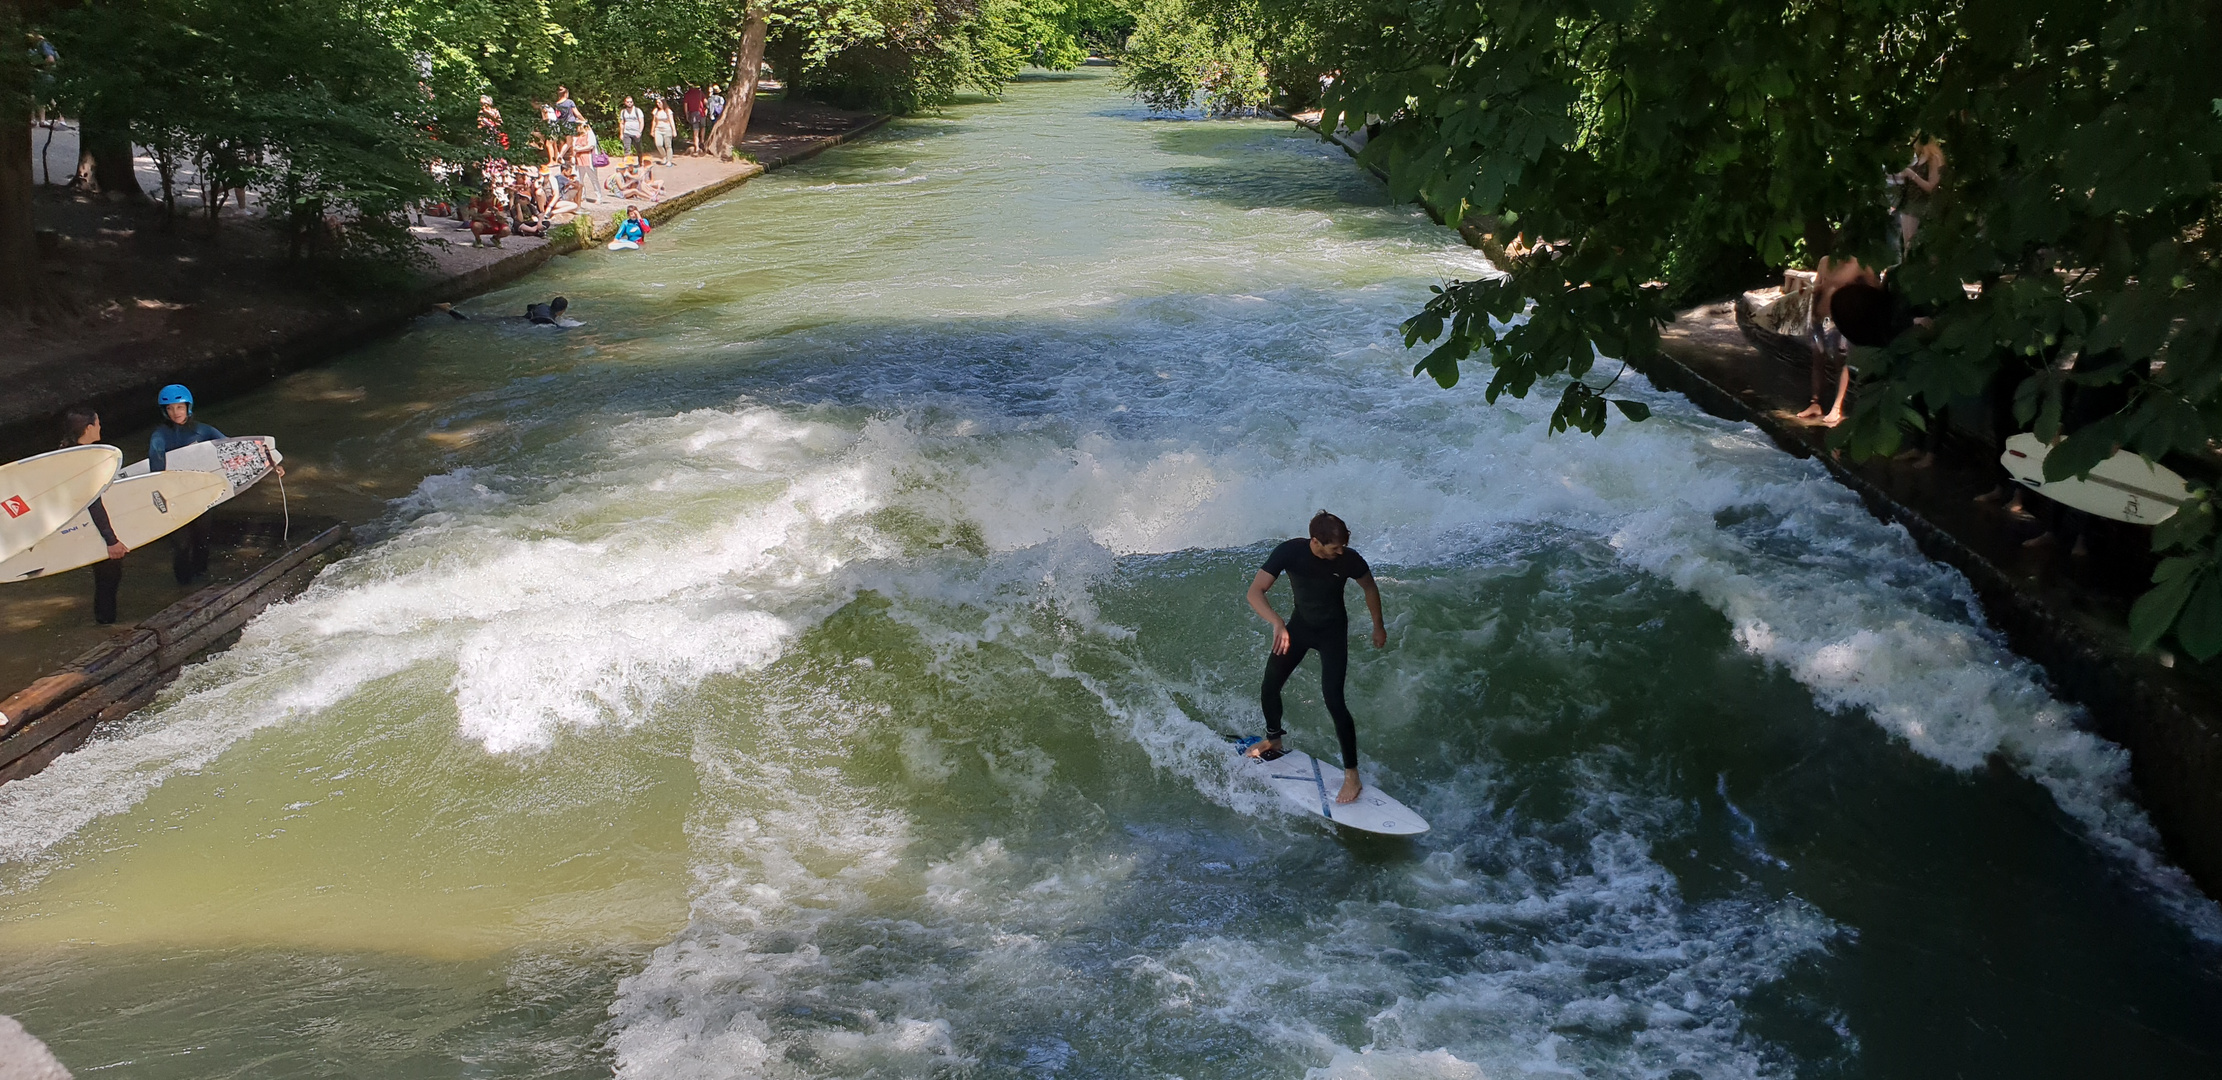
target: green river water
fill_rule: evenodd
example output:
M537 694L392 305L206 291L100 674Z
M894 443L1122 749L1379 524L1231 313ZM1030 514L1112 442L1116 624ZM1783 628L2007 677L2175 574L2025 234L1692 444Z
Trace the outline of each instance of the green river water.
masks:
M1985 625L1967 584L1762 434L1638 386L1656 416L1596 438L1545 435L1547 408L1414 381L1393 329L1443 278L1485 272L1480 258L1313 137L1282 122L1155 121L1090 70L912 121L752 184L658 231L644 254L588 253L344 359L208 413L226 431L273 433L289 454L295 505L367 520L365 545L134 719L36 777L0 788L0 1004L82 1077L1916 1077L2222 1076L2222 915L2168 863L2128 787L2126 762ZM1234 775L1222 736L1254 730L1265 638L1240 593L1267 550L1324 505L1347 518L1387 597L1390 647L1354 650L1351 693L1369 773L1435 823L1417 842L1340 834ZM1310 664L1289 699L1299 747L1333 748ZM557 292L586 325L559 332L492 318Z

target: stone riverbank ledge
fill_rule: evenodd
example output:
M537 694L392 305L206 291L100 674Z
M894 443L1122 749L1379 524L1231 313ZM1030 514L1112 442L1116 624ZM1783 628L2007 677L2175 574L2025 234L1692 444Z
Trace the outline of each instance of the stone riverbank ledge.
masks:
M1630 361L1657 388L1679 393L1715 416L1751 423L1787 452L1818 461L1880 519L1902 525L1925 554L1965 574L1992 625L2016 652L2043 666L2055 695L2086 710L2090 729L2130 751L2133 781L2172 855L2211 896L2222 898L2222 659L2205 665L2161 651L2135 652L2126 628L2127 608L2145 587L2152 563L2147 532L2102 521L2093 528L2093 553L2078 560L2061 545L2024 546L2039 529L2008 517L1997 504L1975 501L1999 484L1997 434L1952 431L1929 469L1892 461L1853 462L1828 450L1828 429L1797 418L1808 399L1807 373L1764 354L1739 331L1731 299L1685 311L1663 331L1660 355ZM1323 135L1356 157L1364 140L1339 132ZM1317 112L1288 117L1317 133Z

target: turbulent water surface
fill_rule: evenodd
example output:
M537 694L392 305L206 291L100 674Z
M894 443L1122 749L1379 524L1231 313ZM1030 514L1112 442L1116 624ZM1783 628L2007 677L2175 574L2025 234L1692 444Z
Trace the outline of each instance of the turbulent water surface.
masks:
M0 795L0 1000L84 1076L628 1077L2212 1077L2222 1070L2222 917L2167 862L2127 787L2126 763L1985 626L1966 583L1758 433L1639 387L1656 416L1596 438L1546 435L1543 407L1415 382L1392 330L1434 283L1485 264L1313 138L1278 122L1155 122L1089 72L915 121L753 185L658 232L646 253L569 258L520 286L219 411L219 425L280 436L301 497L376 519L369 543L122 729ZM1412 843L1341 834L1233 776L1223 736L1253 730L1265 639L1239 595L1266 551L1324 505L1348 518L1387 598L1390 647L1354 651L1351 692L1371 773L1436 824ZM1290 699L1298 746L1333 747L1311 667ZM491 318L560 291L587 325L562 333Z

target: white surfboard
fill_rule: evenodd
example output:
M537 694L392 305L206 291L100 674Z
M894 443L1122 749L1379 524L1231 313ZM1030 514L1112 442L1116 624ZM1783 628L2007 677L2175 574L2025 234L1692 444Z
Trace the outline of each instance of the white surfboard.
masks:
M1381 790L1369 779L1358 799L1346 805L1334 802L1343 782L1342 768L1324 764L1300 751L1290 750L1272 761L1261 761L1246 754L1252 739L1234 744L1242 772L1262 779L1279 792L1285 801L1303 811L1351 828L1383 835L1408 836L1426 833L1430 828L1423 818Z
M230 496L231 487L222 475L208 472L174 470L119 479L104 491L98 500L106 509L117 540L134 550L169 534ZM0 582L29 580L86 566L107 559L107 546L87 509L44 539L0 563Z
M166 455L165 469L217 473L226 479L230 489L221 502L241 493L269 474L276 465L282 464L283 456L275 450L275 438L268 436L241 436L198 443L169 451ZM149 461L141 460L123 469L122 476L129 477L149 474Z
M2135 524L2154 525L2169 518L2190 498L2190 490L2181 476L2127 451L2119 451L2093 468L2086 477L2046 482L2042 465L2050 449L2032 432L2009 437L2001 463L2017 482L2059 503L2103 517Z
M115 448L101 443L64 448L30 457L0 467L0 560L12 557L53 533L90 504L115 477L123 455Z

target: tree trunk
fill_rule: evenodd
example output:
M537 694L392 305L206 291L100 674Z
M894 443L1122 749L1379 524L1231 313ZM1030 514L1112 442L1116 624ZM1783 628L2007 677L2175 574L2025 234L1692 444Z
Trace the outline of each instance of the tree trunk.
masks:
M756 98L766 39L767 25L762 7L751 3L745 21L733 79L728 89L726 109L709 134L709 149L712 155L721 158L740 144L745 135Z
M90 179L104 197L111 201L146 202L147 196L136 176L133 149L127 133L122 130L96 127L90 118L81 121L79 134L81 149L80 176L86 173L86 158L90 159Z
M7 112L4 130L0 130L0 304L22 304L30 298L37 281L37 254L32 217L33 175L31 165L30 111L27 101L18 100ZM6 46L15 47L11 38Z
M0 305L25 306L37 282L38 260L32 215L31 120L33 104L29 71L17 62L0 66L0 163ZM16 5L0 6L0 48L13 49L22 57L24 28Z

